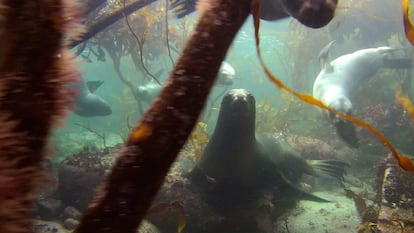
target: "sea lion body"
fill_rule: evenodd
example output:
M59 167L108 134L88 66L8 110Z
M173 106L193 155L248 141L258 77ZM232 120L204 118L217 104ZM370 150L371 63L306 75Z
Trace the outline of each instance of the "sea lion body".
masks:
M260 2L260 18L267 21L273 21L285 18L289 16L293 17L306 26L314 28L319 28L324 26L329 23L334 16L338 1L336 0L317 0L319 1L311 0L264 0ZM195 11L197 0L171 0L171 8L175 13L178 18L182 18L187 15ZM199 0L197 10L201 11L205 10L200 6L208 6L212 4L205 4L199 2L208 0Z
M218 190L220 199L226 193L239 193L231 199L237 199L240 195L254 196L256 191L278 189L281 196L305 199L316 201L327 201L303 191L296 187L304 173L317 176L317 166L321 165L329 171L324 174L330 176L331 168L338 169L334 172L337 179L341 179L344 171L344 163L338 166L333 165L326 161L312 163L304 159L297 153L285 144L265 135L255 134L255 99L249 92L243 89L232 89L223 99L215 130L193 172L198 177L203 177L209 183L213 190Z
M73 85L76 92L75 101L74 113L80 116L85 117L106 116L112 114L112 110L109 104L100 96L93 93L103 82L99 82L101 83L95 89L91 91L83 79L79 82Z
M313 96L321 101L326 105L332 107L338 111L346 113L351 113L352 107L351 97L353 93L362 83L364 81L375 74L380 68L384 67L385 56L396 49L389 47L379 47L377 48L372 48L359 50L355 52L338 57L328 64L325 65L318 75L314 83L313 90Z
M341 113L352 114L353 105L352 100L355 91L379 70L382 68L403 69L407 69L412 67L412 63L411 59L405 58L390 58L392 52L396 51L397 49L385 46L381 47L364 49L348 54L339 57L330 62L327 61L329 49L333 42L324 47L319 55L319 59L321 63L321 70L314 82L313 89L313 97L318 99L326 105ZM351 147L358 147L359 145L355 125L328 111L323 110L324 115L335 127L338 135Z
M146 103L150 103L152 101L158 96L161 91L163 87L163 86L159 84L154 82L151 82L144 85L142 85L138 86L135 91L137 96L141 100ZM216 80L215 85L228 86L232 85L234 81L236 73L234 68L233 68L229 62L223 61L219 70L217 79Z

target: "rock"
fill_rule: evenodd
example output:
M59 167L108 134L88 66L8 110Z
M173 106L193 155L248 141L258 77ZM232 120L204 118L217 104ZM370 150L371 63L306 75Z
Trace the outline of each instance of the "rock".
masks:
M50 198L42 198L37 200L36 205L36 215L43 219L48 220L56 219L57 215L58 216L62 209L62 205L61 201L56 199Z
M59 171L59 184L58 193L61 200L65 205L73 206L81 210L85 210L88 204L92 199L95 192L96 187L103 181L104 177L102 173L94 171L89 171L84 168L70 165L67 165L62 167Z
M146 220L143 220L141 223L141 224L138 230L137 229L137 233L160 233L159 229L153 224L150 222Z
M75 219L71 218L67 218L69 219L64 220L63 225L66 229L71 230L75 230L78 225L79 225L79 221Z
M72 206L81 211L85 210L95 193L95 189L101 184L104 179L107 172L110 168L115 158L115 154L119 152L120 147L116 147L112 148L108 148L98 151L83 151L66 159L60 164L58 174L59 178L58 193L61 200L66 206Z
M33 223L33 231L36 233L69 233L71 232L65 229L64 229L62 225L58 223L50 221L36 220Z
M72 218L78 220L82 217L82 213L80 212L75 208L71 206L69 206L65 208L64 212L67 217Z
M377 227L380 232L394 233L407 232L414 232L414 220L413 216L414 204L414 195L413 191L414 187L414 177L413 173L402 170L398 165L393 157L389 156L380 169L379 173L380 177L379 181L380 181L378 193L380 209L379 211L378 218Z

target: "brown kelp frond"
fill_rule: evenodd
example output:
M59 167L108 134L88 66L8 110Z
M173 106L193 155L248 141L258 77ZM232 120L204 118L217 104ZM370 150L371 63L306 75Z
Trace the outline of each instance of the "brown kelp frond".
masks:
M64 34L65 46L69 46L72 41L79 40L86 31L85 25L81 22L86 18L81 9L85 9L85 5L79 1L67 0L62 0L64 6L62 9L62 18L63 22L62 23L63 29Z
M198 0L195 6L198 13L201 15L208 10L214 7L216 7L219 1L215 0Z
M406 111L407 111L411 118L411 120L414 124L414 106L413 104L408 97L409 96L404 95L400 86L397 86L396 89L396 97L397 101L401 104Z
M253 0L251 8L254 19L255 36L256 44L256 51L261 65L266 75L272 83L273 83L279 88L286 91L291 94L303 101L307 103L329 111L355 124L368 130L378 138L382 142L384 146L388 147L396 160L403 169L414 172L414 165L411 160L407 157L401 156L393 145L383 134L373 127L367 123L357 118L347 114L339 112L332 108L327 106L320 101L309 95L307 95L297 92L285 85L282 81L272 74L265 64L261 55L260 48L259 27L260 29L260 4L259 0Z
M195 125L216 77L221 64L234 38L249 14L249 0L218 0L219 4L202 15L191 38L183 51L158 98L153 103L150 108L143 116L139 125L135 127L107 179L106 183L99 191L93 202L89 207L75 233L101 232L122 233L134 233L143 218L157 192L160 188L168 171Z
M76 77L77 73L72 70L73 66L68 62L71 58L62 46L65 30L71 28L69 25L78 20L72 17L62 17L65 11L71 12L72 10L65 8L65 4L59 0L49 0L27 1L3 0L2 4L5 9L2 13L2 21L0 51L0 188L0 233L21 233L32 232L31 223L33 205L37 185L42 182L43 174L42 160L46 153L47 139L54 122L63 115L70 100L69 90L65 88L68 82Z
M138 45L140 52L140 60L142 68L143 68L147 75L148 75L156 82L160 85L161 85L161 82L146 68L143 57L143 47L145 39L146 31L143 33L141 41L137 35L132 28L129 22L128 17L126 14L124 14L125 20L128 28L135 39ZM123 0L123 7L125 11L126 1L127 0Z
M164 19L165 27L165 34L166 44L167 48L168 56L170 59L172 66L176 65L175 64L174 59L173 61L171 50L169 36L169 19L168 21L169 16L168 12L169 6L169 0L165 0L165 15Z
M36 158L35 156L31 157L31 151L27 144L30 140L27 132L22 132L17 129L19 125L17 121L11 120L7 112L0 111L0 120L2 127L0 127L0 191L0 232L9 233L21 233L28 232L27 228L30 224L31 218L31 204L35 198L33 190L36 185L41 182L42 176L42 168L39 163L32 163Z
M402 9L403 21L404 29L406 37L411 44L414 45L414 26L412 22L411 15L411 11L412 11L411 7L410 2L409 0L402 0Z

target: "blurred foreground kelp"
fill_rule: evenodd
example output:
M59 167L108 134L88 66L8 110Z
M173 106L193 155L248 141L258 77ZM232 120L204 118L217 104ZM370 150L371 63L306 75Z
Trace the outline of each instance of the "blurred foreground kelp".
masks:
M0 2L0 126L0 233L23 233L32 232L31 221L35 191L44 178L42 164L43 157L48 154L47 147L47 140L51 129L64 114L69 105L71 95L66 83L78 79L78 74L71 63L71 55L62 43L64 37L73 37L68 33L77 31L76 20L80 19L75 10L72 1L47 0L25 1L6 0Z
M68 106L69 94L64 92L64 85L75 73L67 68L66 53L61 50L64 35L63 30L66 23L79 18L78 16L65 16L63 12L70 11L66 4L58 0L14 1L8 0L1 3L2 15L1 68L1 100L0 104L2 125L1 132L1 171L0 221L1 233L32 232L30 223L35 189L42 175L41 161L45 154L45 149L50 130L57 117L62 116L64 108ZM109 176L106 184L100 190L93 203L89 207L76 232L134 232L138 226L156 193L160 187L168 170L195 124L216 76L221 63L235 35L250 12L250 1L219 0L213 3L204 13L182 55L171 74L160 97L146 113L138 126L134 129Z

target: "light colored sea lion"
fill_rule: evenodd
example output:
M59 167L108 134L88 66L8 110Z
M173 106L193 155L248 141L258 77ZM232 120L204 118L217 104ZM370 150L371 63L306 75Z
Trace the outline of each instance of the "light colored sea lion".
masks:
M319 59L321 64L321 70L314 82L313 89L313 97L320 100L326 105L341 113L351 114L353 107L351 100L355 90L382 68L407 69L412 67L412 60L403 58L391 58L392 53L398 49L385 46L381 47L364 49L348 54L339 57L328 63L328 52L332 42L323 48L319 55ZM350 123L330 112L324 110L325 116L336 126L338 134L351 146L358 146L358 141L355 135L355 130L354 125Z
M305 160L296 152L287 145L273 138L255 133L255 123L256 109L254 96L245 89L233 89L223 98L215 130L209 141L201 158L193 170L192 175L205 183L211 189L213 193L217 192L220 200L230 193L229 199L233 201L246 195L248 199L254 199L255 192L262 190L273 190L274 199L278 200L284 198L305 199L322 202L326 200L301 190L297 186L304 173L315 176L327 176L342 181L346 163L335 160Z
M136 95L143 101L147 103L149 103L156 98L162 89L162 86L159 84L154 82L150 82L145 85L141 85L136 88ZM236 73L235 70L231 64L225 61L223 61L219 70L218 76L216 80L215 85L228 86L232 85L234 81Z

